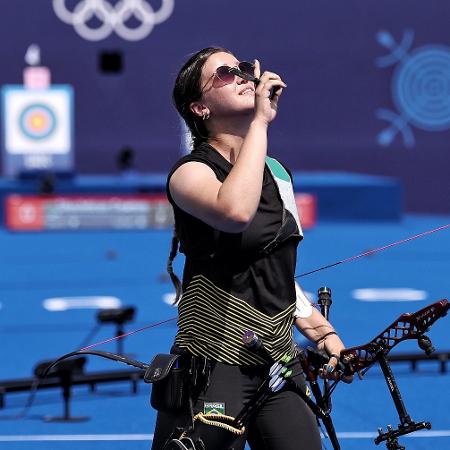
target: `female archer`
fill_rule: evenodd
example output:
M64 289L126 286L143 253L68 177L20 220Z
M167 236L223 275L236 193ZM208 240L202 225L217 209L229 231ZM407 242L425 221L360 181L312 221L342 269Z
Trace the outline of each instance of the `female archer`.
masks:
M242 335L250 329L258 334L271 358L278 361L284 354L295 358L297 352L293 337L294 323L302 333L330 355L325 376L332 377L343 345L330 323L309 303L301 290L297 294L294 281L297 247L303 235L294 199L290 172L276 160L267 156L269 124L276 118L279 101L287 84L276 73L260 70L260 62L240 62L229 50L210 46L194 54L182 67L177 77L173 92L175 106L192 134L193 151L178 161L168 175L167 192L175 213L175 236L169 262L169 269L178 247L186 255L179 308L178 330L173 351L183 354L185 363L196 369L189 372L191 386L189 406L177 411L159 411L152 450L161 450L176 428L184 429L192 422L192 415L199 412L235 416L251 397L268 374L270 364L261 356L247 349L242 342ZM322 449L316 418L297 393L287 387L274 394L263 404L233 448L243 450L247 440L252 450L267 450ZM295 382L306 391L307 387L299 366L293 376Z

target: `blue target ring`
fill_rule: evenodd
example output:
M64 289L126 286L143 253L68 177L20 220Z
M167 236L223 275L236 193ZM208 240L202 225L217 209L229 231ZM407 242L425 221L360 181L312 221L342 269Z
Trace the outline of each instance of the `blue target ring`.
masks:
M50 107L41 103L35 103L24 108L19 117L19 126L23 134L29 138L35 140L42 140L51 135L56 127L57 120L55 114Z
M434 131L444 130L450 128L450 48L443 46L426 46L418 49L401 62L394 74L392 82L393 99L397 107L408 121L417 127L425 130Z

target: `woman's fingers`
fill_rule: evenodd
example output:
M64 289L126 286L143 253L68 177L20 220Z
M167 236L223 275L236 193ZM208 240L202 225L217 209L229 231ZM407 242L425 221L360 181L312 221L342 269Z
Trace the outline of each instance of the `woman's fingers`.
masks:
M338 365L338 361L335 357L331 356L327 364L323 365L323 367L319 369L319 375L321 378L332 379L336 379L337 374L336 369L337 363Z
M276 92L277 96L281 94L281 89L287 87L287 86L282 80L278 78L279 79L270 79L266 81L265 82L261 81L256 90L258 92L262 94L266 97L270 97L271 94L273 89L280 92Z
M339 379L339 375L335 370L331 371L330 372L327 366L329 365L326 365L318 371L320 378L325 379L331 380L335 380Z
M347 384L353 383L352 382L354 378L353 375L347 375L343 376L340 372L336 370L336 368L329 364L327 364L318 370L319 377L323 379L334 380L338 380L342 381Z
M281 95L283 88L288 86L282 81L280 76L274 72L266 71L261 74L261 68L259 60L255 59L254 62L254 75L259 81L256 91L257 93L264 94L263 96L272 99L276 96L278 97Z
M281 80L281 77L277 74L273 72L268 71L264 71L261 75L261 70L260 63L259 61L255 59L254 64L254 73L255 77L259 79L259 83L258 86L259 86L266 83L270 80L280 80L284 85L284 87L286 87L285 83Z
M331 356L327 364L323 365L318 371L320 378L325 379L336 380L340 380L348 384L353 381L353 375L343 375L341 371L338 369L339 359L335 356Z
M260 78L260 82L265 82L269 80L275 80L273 79L280 80L281 80L281 77L277 74L273 72L266 71L258 78Z
M259 79L261 74L260 64L259 60L255 59L254 62L254 73L255 77Z
M256 88L256 92L255 115L266 121L267 125L275 118L277 109L278 101L283 89L287 86L281 79L279 75L275 73L266 71L261 74L260 62L256 59L254 63L255 65L254 71L255 77L259 80Z

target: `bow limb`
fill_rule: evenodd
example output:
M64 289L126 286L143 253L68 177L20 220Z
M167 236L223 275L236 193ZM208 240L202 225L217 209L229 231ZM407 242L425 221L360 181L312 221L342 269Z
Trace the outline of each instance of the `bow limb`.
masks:
M46 369L43 374L43 379L49 374L50 370L60 362L69 358L80 355L93 355L98 356L126 364L146 371L149 365L145 363L127 358L121 355L115 354L110 352L91 350L87 351L83 350L71 352L60 357L51 363Z

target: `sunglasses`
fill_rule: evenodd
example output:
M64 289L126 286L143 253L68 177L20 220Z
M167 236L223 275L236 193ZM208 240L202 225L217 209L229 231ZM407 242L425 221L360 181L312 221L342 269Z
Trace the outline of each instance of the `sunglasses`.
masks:
M238 63L237 67L231 67L227 65L223 65L218 67L212 76L216 78L226 84L230 84L234 82L236 76L244 79L248 81L256 82L259 81L255 76L255 67L253 63L244 61ZM202 90L203 91L207 83L206 83Z

